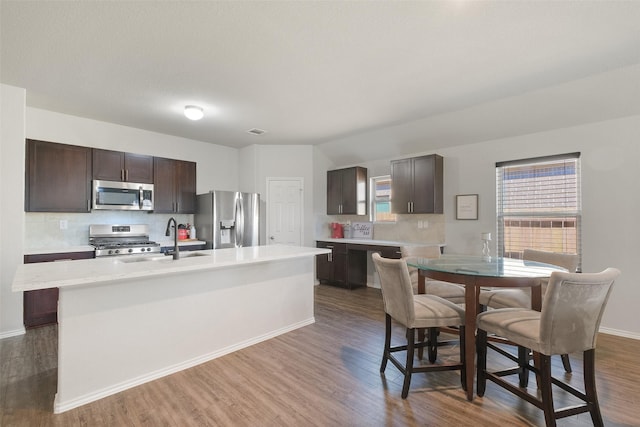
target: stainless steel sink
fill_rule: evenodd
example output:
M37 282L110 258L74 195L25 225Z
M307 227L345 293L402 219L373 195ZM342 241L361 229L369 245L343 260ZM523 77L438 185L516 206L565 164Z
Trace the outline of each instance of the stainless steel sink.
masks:
M155 261L162 261L173 262L172 255L160 255L158 256L139 256L123 257L118 259L117 262L128 263L133 263ZM212 256L208 254L197 252L180 252L180 259L183 259L195 257Z

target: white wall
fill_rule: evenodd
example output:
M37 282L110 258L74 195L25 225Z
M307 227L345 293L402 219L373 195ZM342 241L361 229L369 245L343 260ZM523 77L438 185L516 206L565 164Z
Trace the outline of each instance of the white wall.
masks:
M640 207L637 185L640 180L640 115L619 119L460 147L440 151L448 161L445 167L445 186L448 248L460 253L478 253L480 246L480 231L495 231L495 162L500 161L579 151L582 155L583 228L582 232L583 272L596 272L610 266L621 269L622 275L617 281L602 322L602 327L610 332L640 338L640 317L633 315L640 297L640 290L635 281L635 266L640 256L638 241L640 234L637 220ZM476 225L468 221L455 221L454 216L454 195L477 192L480 196L479 219Z
M241 150L241 159L239 163L242 167L241 187L247 191L258 192L261 196L261 243L266 244L266 214L267 178L277 178L294 177L303 179L304 192L303 207L303 246L315 246L315 234L313 228L313 193L314 185L313 162L313 147L309 146L273 145L265 146L255 145Z
M17 265L22 264L23 249L22 236L24 232L24 181L25 149L25 105L26 93L24 89L1 84L0 89L0 338L23 333L22 311L23 303L22 293L15 293L10 290Z
M496 231L495 162L581 151L583 211L582 245L583 251L583 272L596 272L610 266L621 269L622 274L616 283L602 322L603 331L640 339L640 317L634 316L640 296L640 289L635 280L635 266L640 256L638 216L640 209L640 198L637 187L640 177L640 115L561 129L437 150L444 158L446 253L481 254L480 232ZM479 194L479 221L455 220L455 196L459 194ZM371 175L383 173L390 158L361 164L369 169ZM405 158L432 153L432 151L407 154ZM495 250L495 240L491 246L493 254Z
M108 123L34 108L27 108L26 125L27 138L77 145L137 153L197 162L197 192L202 193L212 189L236 189L238 185L237 163L239 154L236 149ZM143 212L102 211L89 213L26 213L27 228L25 235L25 245L27 249L53 246L57 240L59 246L85 245L88 241L88 224L103 223L144 223L150 225L150 238L155 241L167 240L164 234L166 224L169 217L174 216L179 223L193 223L193 215L150 214ZM66 230L59 230L59 223L62 219L67 220L69 225Z
M154 240L161 240L167 215L136 213L109 212L92 214L24 213L25 138L152 155L197 162L197 192L201 193L214 188L223 189L238 189L238 150L231 148L58 113L39 109L25 107L25 89L2 85L2 136L0 151L2 157L1 170L0 198L3 203L0 221L0 276L2 281L0 288L0 337L23 332L22 317L22 294L10 290L16 266L21 263L26 246L40 240L62 246L86 244L89 235L86 224L104 221L143 222L152 225L151 236ZM69 229L60 231L58 221L62 218L69 220ZM178 221L186 221L191 216L179 216ZM25 229L25 222L28 217L29 229Z
M201 193L214 189L230 190L238 188L238 150L232 148L138 129L34 108L27 108L26 123L26 138L76 145L108 149L197 162L197 192Z

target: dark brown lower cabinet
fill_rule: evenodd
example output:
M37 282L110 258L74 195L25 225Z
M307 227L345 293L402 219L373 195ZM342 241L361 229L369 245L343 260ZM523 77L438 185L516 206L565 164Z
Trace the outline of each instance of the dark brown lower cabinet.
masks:
M368 252L374 251L381 252L382 256L390 258L400 258L399 247L371 245L365 243L361 244L326 242L328 241L317 241L317 248L331 249L333 253L325 255L318 255L316 258L316 271L317 279L323 283L352 289L367 286L367 268Z
M57 323L58 288L51 288L42 290L28 291L24 292L23 322L26 328L30 328ZM89 259L94 257L94 251L87 251L85 252L56 253L29 255L24 255L24 263L52 262L57 261L70 260Z

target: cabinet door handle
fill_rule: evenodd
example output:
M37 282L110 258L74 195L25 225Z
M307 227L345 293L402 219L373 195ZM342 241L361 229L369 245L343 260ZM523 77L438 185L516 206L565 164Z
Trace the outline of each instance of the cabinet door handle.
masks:
M411 202L407 202L407 212L410 213L411 211Z
M332 253L331 253L329 254L328 255L328 262L332 262Z
M128 170L125 170L125 181L128 181Z
M121 169L121 181L124 181L125 179L124 169Z
M87 201L87 211L91 211L91 201L89 198Z

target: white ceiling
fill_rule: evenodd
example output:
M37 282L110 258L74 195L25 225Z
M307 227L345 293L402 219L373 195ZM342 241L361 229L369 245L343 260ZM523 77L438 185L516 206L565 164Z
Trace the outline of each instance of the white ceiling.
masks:
M26 88L28 106L234 147L256 144L322 144L337 153L360 135L383 135L387 142L403 137L390 135L394 129L432 131L434 147L537 131L540 126L563 126L603 117L602 106L579 101L575 91L559 90L568 82L588 82L591 75L611 76L608 83L596 79L607 94L613 81L621 97L627 84L636 85L634 97L623 102L611 102L610 116L640 114L638 97L640 53L640 1L343 1L153 1L1 1L1 83ZM537 97L549 90L555 97L539 103L561 105L566 96L578 110L565 115L526 114L526 101L519 102L517 120L502 115L516 106L508 100ZM184 104L197 104L205 107L205 118L195 123L181 115ZM451 118L456 111L461 119L487 123L472 131ZM268 131L260 137L245 132L253 127Z

